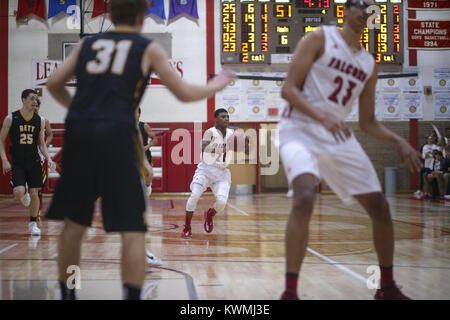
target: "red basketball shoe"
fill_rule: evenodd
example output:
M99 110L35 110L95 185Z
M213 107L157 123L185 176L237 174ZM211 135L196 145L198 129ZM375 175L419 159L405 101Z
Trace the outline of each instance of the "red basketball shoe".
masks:
M397 286L395 282L393 280L392 284L386 287L377 290L375 295L374 298L376 300L411 300L411 299L403 294Z
M188 239L190 239L192 235L191 230L191 226L189 225L184 225L184 228L181 235L181 238Z
M204 212L205 223L204 221L204 230L208 233L212 232L213 230L213 218L215 215L215 213L213 209L211 208Z
M284 292L283 293L281 297L280 300L299 300L298 296L288 291L286 291Z

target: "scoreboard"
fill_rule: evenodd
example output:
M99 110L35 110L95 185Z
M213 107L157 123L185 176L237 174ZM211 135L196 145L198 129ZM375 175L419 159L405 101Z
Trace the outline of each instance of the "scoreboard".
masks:
M339 28L343 26L345 0L221 0L221 64L263 64L288 63L299 40L301 40L307 32L312 31L323 25L335 25ZM375 0L376 5L369 7L370 16L368 20L368 24L363 33L360 40L362 46L372 53L377 62L385 64L403 64L403 5L402 0Z

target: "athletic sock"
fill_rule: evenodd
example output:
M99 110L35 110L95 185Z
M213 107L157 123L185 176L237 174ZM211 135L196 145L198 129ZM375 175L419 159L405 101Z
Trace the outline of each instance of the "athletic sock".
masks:
M393 283L393 266L386 267L380 266L381 276L380 280L380 284L381 288L388 286Z
M185 225L189 225L190 226L192 218L192 216L187 216L186 214L185 221Z
M140 300L141 291L141 287L135 285L129 284L123 284L123 299L126 300Z
M295 295L297 295L298 276L298 274L294 273L289 273L289 272L285 274L286 280L286 291L291 293Z
M61 297L61 300L76 300L76 298L75 289L68 289L64 281L59 281Z
M37 217L34 217L30 216L30 222L36 222L37 221Z

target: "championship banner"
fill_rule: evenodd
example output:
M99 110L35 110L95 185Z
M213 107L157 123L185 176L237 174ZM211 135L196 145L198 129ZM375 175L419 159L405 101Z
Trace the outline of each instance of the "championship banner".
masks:
M383 94L382 96L382 100L383 118L386 119L393 119L400 118L400 95L398 94Z
M408 0L408 10L414 10L418 9L423 10L440 10L445 9L450 10L450 1L448 0Z
M32 60L32 88L42 88L46 87L49 78L52 72L62 65L62 61L52 60ZM66 83L67 86L72 86L72 87L76 86L76 81L75 79Z
M423 113L422 104L421 100L422 96L420 93L404 93L403 96L404 102L403 107L404 105L403 112L404 118L411 119L419 119L423 118Z
M197 19L199 19L197 8L197 0L170 0L169 15L169 20L172 19L181 14L187 14Z
M45 0L36 0L32 1L28 0L18 0L16 20L19 20L29 15L29 14L33 14L38 17L44 20L46 20L46 13Z
M443 94L435 94L434 96L435 114L435 118L444 119L450 119L450 94L445 94L441 93Z
M164 20L166 20L165 12L164 7L164 1L162 0L149 0L149 5L146 15L153 14L159 17Z
M228 111L230 120L239 120L240 114L240 110L241 98L240 94L223 94L221 98L222 100L221 107L226 109Z
M425 21L421 20L408 20L408 48L411 49L435 49L433 50L442 49L446 50L450 49L450 20L443 21L429 20Z
M72 15L76 13L76 10L69 10L69 7L74 6L76 6L76 0L49 0L48 18L50 18L57 15L61 12L63 12L68 15Z

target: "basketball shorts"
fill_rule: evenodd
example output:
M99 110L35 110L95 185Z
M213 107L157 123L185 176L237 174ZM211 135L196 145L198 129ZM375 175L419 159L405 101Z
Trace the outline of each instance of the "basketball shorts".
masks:
M220 195L228 199L229 192L231 185L231 174L229 168L220 168L206 164L201 162L198 166L194 174L194 176L190 186L191 191L195 183L201 186L203 190L203 192L207 190L208 187L210 187L216 197Z
M329 132L325 132L326 128L321 129L320 124L296 122L290 121L280 122L279 131L280 154L288 181L290 186L295 178L303 174L309 173L315 176L318 183L322 178L346 205L356 202L353 195L381 192L381 187L375 170L370 160L356 139L353 135L344 142L337 143Z
M23 159L19 161L13 159L12 163L11 178L11 185L13 189L18 186L24 186L27 184L29 188L41 188L42 184L42 168L41 163L39 158Z
M50 219L60 220L67 218L83 226L90 226L92 222L95 202L100 196L102 204L101 203L103 225L106 232L145 232L147 228L145 218L146 204L145 187L141 173L142 153L142 147L138 141L136 128L125 124L114 122L98 122L94 123L72 123L66 125L62 162L62 172L46 217Z

